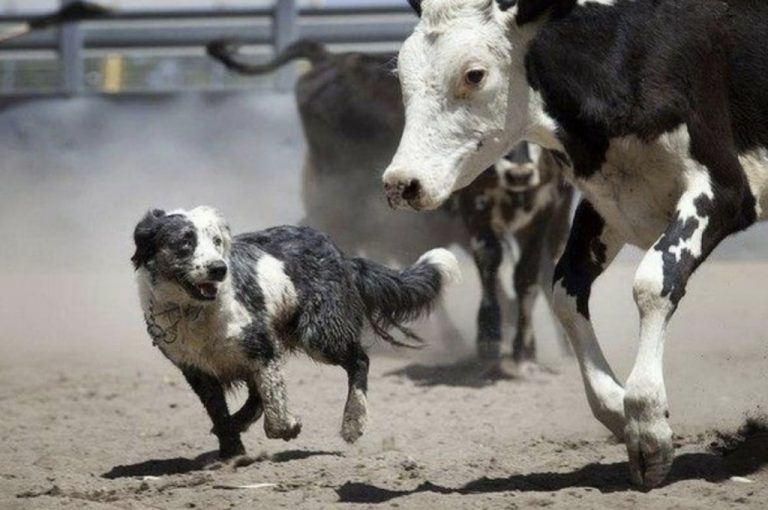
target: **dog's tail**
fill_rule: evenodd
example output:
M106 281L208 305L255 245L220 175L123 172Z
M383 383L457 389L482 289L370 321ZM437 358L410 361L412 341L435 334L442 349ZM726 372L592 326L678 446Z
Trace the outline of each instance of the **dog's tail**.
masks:
M301 59L306 59L314 66L324 61L331 55L322 44L305 39L300 39L287 47L270 61L262 64L256 64L245 60L238 52L241 44L231 40L217 40L208 44L206 48L209 56L219 61L229 69L244 75L259 75L273 72L282 66L294 60Z
M419 347L398 341L389 332L392 328L402 332L409 338L421 344L423 340L403 325L407 322L413 320L430 311L447 283L460 281L461 274L456 257L447 249L435 249L426 253L413 265L400 271L393 270L363 258L354 258L350 259L357 287L363 299L368 319L375 333L390 343L405 347Z

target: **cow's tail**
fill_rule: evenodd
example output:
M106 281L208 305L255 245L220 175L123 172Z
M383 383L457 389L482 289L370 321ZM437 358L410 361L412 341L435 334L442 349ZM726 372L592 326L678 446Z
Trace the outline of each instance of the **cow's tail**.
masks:
M54 13L31 18L29 20L9 26L0 31L0 44L18 38L31 32L45 29L67 23L82 21L101 18L109 15L112 11L105 7L95 3L86 1L77 1L66 4Z
M447 249L434 249L423 255L414 265L399 271L388 268L363 258L353 258L349 259L357 288L363 299L367 317L375 333L388 342L398 346L415 348L419 346L397 341L388 331L397 329L416 342L423 345L423 340L403 325L429 312L447 284L461 280L461 273L455 256Z
M287 47L268 62L259 64L247 61L238 51L241 46L238 42L230 40L219 40L211 42L207 46L208 55L219 61L229 69L244 75L259 75L273 72L282 66L294 60L301 59L307 60L314 66L326 60L330 54L323 45L317 42L304 39L300 39Z

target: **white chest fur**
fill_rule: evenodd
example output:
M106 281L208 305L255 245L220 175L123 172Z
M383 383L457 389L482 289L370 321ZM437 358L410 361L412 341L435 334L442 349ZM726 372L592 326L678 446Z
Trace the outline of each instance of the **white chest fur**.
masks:
M176 365L195 367L224 381L232 381L248 370L248 358L243 351L241 338L244 328L252 321L245 308L233 297L231 289L223 288L219 297L215 302L203 305L191 302L178 303L166 300L162 301L157 299L157 293L153 294L148 284L142 284L141 279L139 285L142 304L148 331L155 345Z

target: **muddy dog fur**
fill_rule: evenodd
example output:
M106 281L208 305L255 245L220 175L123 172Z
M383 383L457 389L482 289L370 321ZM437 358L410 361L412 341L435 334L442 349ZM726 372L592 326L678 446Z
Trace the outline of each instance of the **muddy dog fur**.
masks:
M365 259L346 257L326 235L306 227L283 226L232 237L224 218L212 207L200 207L187 211L151 211L138 223L134 234L136 251L132 259L136 269L140 298L149 335L162 353L178 366L210 415L223 459L246 453L239 435L263 414L266 437L291 440L301 432L301 421L288 410L282 365L287 353L300 351L320 362L341 366L348 374L348 395L340 433L347 442L355 442L363 433L368 421L366 396L369 359L359 340L366 323L378 336L395 345L406 345L389 334L394 328L419 341L403 324L430 311L445 284L460 277L456 258L447 250L437 248L423 255L414 265L398 272ZM227 389L244 384L250 393L242 409L231 415L224 397Z

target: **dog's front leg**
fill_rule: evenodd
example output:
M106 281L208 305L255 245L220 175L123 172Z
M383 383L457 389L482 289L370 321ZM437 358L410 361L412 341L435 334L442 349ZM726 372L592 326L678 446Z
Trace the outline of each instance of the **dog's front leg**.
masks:
M250 426L260 418L263 413L263 406L259 392L253 381L248 381L248 386L249 394L247 400L240 409L231 416L234 429L240 433L247 431Z
M273 439L283 439L287 441L296 438L301 431L301 421L287 410L287 397L282 368L279 360L270 360L259 368L255 375L255 383L263 403L265 420L264 426L267 437Z
M198 370L185 367L182 371L187 381L200 399L213 423L213 433L218 437L220 457L226 459L236 456L245 454L245 449L240 439L240 433L234 426L227 405L223 387L217 379Z

